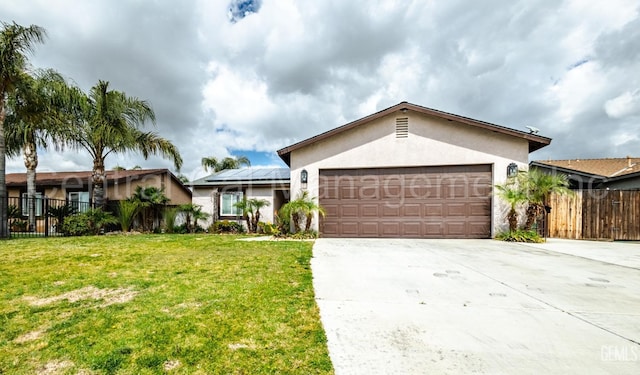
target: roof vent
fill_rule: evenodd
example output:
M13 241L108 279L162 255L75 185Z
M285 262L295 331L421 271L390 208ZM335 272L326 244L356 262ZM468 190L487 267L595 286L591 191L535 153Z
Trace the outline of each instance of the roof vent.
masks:
M396 138L407 138L409 133L409 130L408 117L402 117L400 118L396 118Z

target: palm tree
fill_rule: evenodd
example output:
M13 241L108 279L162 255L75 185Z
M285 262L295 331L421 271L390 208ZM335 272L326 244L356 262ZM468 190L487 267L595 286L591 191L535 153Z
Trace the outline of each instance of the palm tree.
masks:
M514 178L510 178L505 184L495 186L497 191L497 195L508 203L510 207L510 209L507 215L507 219L509 226L509 231L513 232L517 230L518 218L517 209L519 205L527 201L526 191L518 184L518 180Z
M201 164L207 172L209 167L215 172L230 169L237 169L244 165L247 166L251 166L250 160L245 156L238 156L234 158L232 157L226 157L222 159L218 159L215 157L203 157L201 160Z
M52 70L45 70L37 73L35 77L27 75L17 84L14 92L9 98L8 106L10 111L5 120L6 151L9 156L17 156L22 149L24 162L27 172L27 192L29 227L30 232L35 229L36 221L36 170L38 163L37 147L47 148L50 142L56 143L57 149L63 145L62 127L66 125L63 109L65 99L62 88L66 87L66 83L60 74Z
M302 190L295 199L285 204L280 210L280 214L291 218L290 222L293 223L295 233L300 232L302 227L303 219L304 221L304 231L309 232L312 223L313 217L316 212L320 215L325 215L325 210L320 205L315 202L315 198L310 196L309 192L305 190ZM283 229L287 230L290 228L285 228Z
M164 194L164 190L156 187L148 187L144 188L141 186L137 186L130 200L138 203L142 214L142 225L144 230L153 230L153 224L159 218L161 210L171 200Z
M526 192L526 200L528 204L526 211L526 221L524 227L525 230L531 230L534 222L544 211L544 205L551 193L555 193L561 195L574 193L569 189L569 182L567 176L563 174L547 174L535 169L521 172L518 177Z
M2 22L2 29L0 32L0 238L4 238L8 237L7 194L5 172L6 174L6 150L4 128L4 124L7 113L7 100L10 94L14 92L17 84L25 77L24 72L27 67L27 53L31 52L35 44L43 42L45 35L45 30L39 26L33 25L26 27L21 26L15 23L10 24Z
M178 207L180 211L185 214L185 224L188 232L192 233L198 228L197 222L198 220L205 219L209 217L208 213L202 211L202 206L193 203L184 204ZM190 224L193 218L193 226Z
M261 215L260 210L262 208L270 205L270 202L264 199L260 199L256 198L248 199L246 197L242 200L233 205L243 211L243 217L247 224L247 230L254 233L257 232L258 224Z
M155 115L148 102L132 97L128 97L125 93L109 89L109 83L105 81L99 81L90 91L88 96L80 93L84 98L80 110L81 116L73 133L69 135L76 146L83 148L93 157L93 185L91 194L97 207L104 206L105 159L109 154L130 151L136 151L141 153L145 159L151 154L157 154L173 160L175 167L179 170L182 165L182 159L178 150L170 141L152 132L143 132L138 128L148 120L155 124Z

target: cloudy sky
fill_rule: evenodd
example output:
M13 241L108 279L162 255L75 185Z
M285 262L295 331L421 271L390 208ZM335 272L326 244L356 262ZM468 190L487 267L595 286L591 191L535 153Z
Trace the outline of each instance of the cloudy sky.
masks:
M40 25L48 31L47 42L36 49L30 61L37 68L55 68L86 91L100 79L110 81L112 88L149 101L157 114L157 132L176 143L185 161L182 173L192 179L206 175L199 165L202 156L249 155L254 165L283 165L274 151L292 143L404 101L518 129L530 125L541 129L540 134L554 138L551 145L530 155L531 159L586 158L640 156L640 9L637 0L610 0L605 3L589 0L486 0L480 1L378 0L118 0L5 0L0 2L0 21ZM91 169L91 160L86 154L71 151L41 153L39 171ZM108 157L107 168L115 166L172 167L171 163L156 156L145 160L135 154ZM7 172L24 172L21 159L9 159Z

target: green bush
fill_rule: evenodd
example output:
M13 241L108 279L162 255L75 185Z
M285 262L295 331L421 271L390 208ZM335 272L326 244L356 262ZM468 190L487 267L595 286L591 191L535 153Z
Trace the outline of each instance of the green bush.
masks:
M89 209L88 211L70 216L65 219L62 228L62 233L69 236L98 235L103 230L106 225L119 223L118 221L111 213L105 212L99 208L94 209Z
M266 235L276 236L280 235L280 230L277 224L268 223L262 222L257 223L258 228L258 232L262 233Z
M25 220L20 219L16 219L11 222L11 230L15 232L23 232L27 231L28 226L28 222Z
M230 234L244 233L245 230L243 225L239 223L232 221L226 220L218 221L211 225L208 232L215 233L232 233Z
M138 213L141 207L140 203L136 201L124 200L120 200L118 206L117 215L117 219L120 225L123 232L129 232L132 224L135 217Z
M529 231L520 229L513 231L507 231L497 234L495 238L499 240L510 242L540 243L545 241L540 237L536 231Z
M168 207L164 209L163 214L164 224L166 233L176 233L176 226L175 222L179 211L177 208L173 207L170 208Z
M66 217L63 222L61 229L61 232L66 236L80 236L89 235L91 232L89 228L86 216L83 214L74 214L74 215Z

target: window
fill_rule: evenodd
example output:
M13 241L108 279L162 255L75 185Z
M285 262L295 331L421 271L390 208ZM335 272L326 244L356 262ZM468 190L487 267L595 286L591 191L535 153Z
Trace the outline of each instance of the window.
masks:
M242 216L242 210L234 206L238 202L242 201L243 197L243 192L228 192L226 193L222 193L220 198L221 202L220 209L220 216Z
M74 208L76 212L83 212L87 211L90 207L89 196L89 192L68 192L68 203Z
M38 216L42 216L43 202L43 194L40 192L36 192L35 197L35 215ZM29 203L28 194L23 192L22 197L22 212L23 216L28 216L29 214Z

